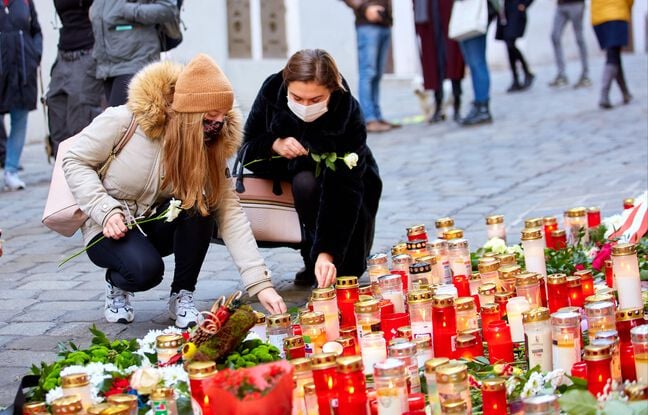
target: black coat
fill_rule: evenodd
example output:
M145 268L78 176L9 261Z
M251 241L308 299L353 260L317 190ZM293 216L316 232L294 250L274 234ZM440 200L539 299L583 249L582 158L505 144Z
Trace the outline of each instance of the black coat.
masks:
M37 69L40 63L43 47L41 30L32 0L10 0L6 13L3 4L0 4L0 113L4 114L14 109L32 110L36 108L37 96Z
M256 159L267 159L273 156L272 145L277 138L294 137L310 152L317 154L336 152L339 157L351 152L358 153L359 159L356 167L350 169L339 160L336 164L336 171L324 167L317 179L321 192L320 203L310 256L313 263L321 251L332 254L338 275L354 275L359 277L366 270L366 259L369 254L373 240L375 219L382 189L382 184L376 162L366 142L366 128L359 104L348 91L336 91L330 97L327 112L315 121L307 124L294 115L287 106L287 89L280 72L267 78L257 96L245 125L244 140L247 146L246 163ZM315 172L316 164L310 156L303 156L292 160L276 158L267 162L255 163L248 167L251 171L272 177L292 178L298 172L309 170Z
M496 39L501 40L513 40L523 36L526 28L527 18L527 13L526 9L530 6L533 0L504 0L504 9L505 19L498 15L496 35ZM520 4L525 6L524 12L519 10Z

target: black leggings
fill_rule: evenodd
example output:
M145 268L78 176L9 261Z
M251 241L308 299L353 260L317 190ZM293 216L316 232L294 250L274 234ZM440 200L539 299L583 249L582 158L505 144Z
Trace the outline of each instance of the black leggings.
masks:
M314 262L310 252L313 244L317 218L320 202L320 188L312 171L303 171L296 174L292 180L292 188L296 211L297 211L302 228L302 237L301 252L306 268L310 270L314 269Z
M193 292L210 243L215 224L211 216L203 217L197 214L182 211L174 221L157 220L141 225L146 237L136 226L129 230L124 237L118 240L105 238L87 250L90 260L97 266L107 268L106 277L107 281L124 290L133 292L150 290L161 282L164 272L164 263L162 258L173 253L175 257L175 270L170 292L176 293L183 289ZM167 205L163 205L157 212L163 212ZM101 233L92 240L100 238Z
M621 47L619 46L614 46L616 47L611 47L606 49L606 62L607 64L611 64L621 66Z
M520 50L516 47L515 43L515 39L510 40L506 40L506 44L508 55L509 63L513 74L514 80L518 80L518 76L517 63L519 61L525 74L525 75L529 74L528 66Z
M128 74L107 78L104 82L104 91L108 106L117 106L125 104L127 102L128 94L128 86L130 81L134 75L132 74Z

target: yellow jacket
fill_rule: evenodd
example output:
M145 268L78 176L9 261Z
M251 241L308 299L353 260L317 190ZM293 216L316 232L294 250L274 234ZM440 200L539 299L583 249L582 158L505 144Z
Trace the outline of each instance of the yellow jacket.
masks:
M591 5L591 13L592 25L595 26L606 22L618 20L626 21L626 22L630 20L630 12L633 4L633 0L592 0Z

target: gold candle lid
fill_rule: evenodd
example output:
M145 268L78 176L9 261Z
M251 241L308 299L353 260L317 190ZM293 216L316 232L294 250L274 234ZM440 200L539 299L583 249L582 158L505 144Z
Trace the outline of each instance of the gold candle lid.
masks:
M201 379L209 377L213 375L217 372L215 362L211 361L193 361L188 364L186 368L188 375L190 379Z
M635 200L634 198L624 198L623 201L623 205L626 206L634 206Z
M90 406L87 410L88 415L99 415L105 410L115 405L108 402L103 402L105 403L101 403Z
M304 387L304 393L307 395L312 395L316 393L316 389L314 384L315 383L312 382L304 384L303 389Z
M492 283L487 283L485 284L484 284L478 288L478 294L485 295L494 295L496 290L496 285Z
M483 261L481 260L485 258L481 258L478 262L478 271L481 273L485 273L497 271L500 267L500 262L492 257L488 257L489 261Z
M460 239L463 238L464 234L463 230L458 228L454 228L448 230L443 233L443 239L447 240L448 241L456 239Z
M408 292L408 303L421 302L429 302L431 301L433 296L432 291L428 290L412 290Z
M566 235L566 231L563 229L555 229L557 230L552 230L551 233L552 238L561 237L567 236Z
M337 357L335 353L317 353L310 356L313 371L314 370L318 370L330 368L336 366L336 357Z
M534 285L538 283L538 279L537 274L529 272L525 272L515 276L515 283L516 287L528 286L529 285Z
M578 270L573 273L574 276L577 276L581 278L581 281L589 280L593 279L593 274L591 270L584 269L582 270Z
M441 366L436 369L436 375L437 383L453 383L465 381L467 378L468 373L466 365L459 363L448 363Z
M550 319L550 312L548 308L544 307L539 307L526 311L522 312L523 323L527 323L545 321Z
M505 280L512 279L516 276L522 273L522 268L518 265L505 265L507 266L502 266L499 268L499 272L500 278Z
M184 342L183 334L175 333L173 334L166 334L160 335L156 337L156 348L167 348L176 349L182 346Z
M138 404L138 400L137 395L129 394L121 393L123 394L116 394L108 396L106 399L109 404L120 404L129 406L132 410L133 408L137 408Z
M460 414L462 415L467 413L468 406L466 401L457 399L445 400L441 405L442 413L446 415Z
M395 265L406 265L409 267L410 264L413 263L413 258L408 254L400 254L392 257L392 264Z
M427 231L424 224L417 224L419 225L415 225L406 228L407 234L409 236L414 236L423 234Z
M475 305L474 298L472 297L460 297L455 300L454 303L455 306L457 311L462 311L475 310Z
M485 220L485 221L487 225L498 224L504 223L504 217L505 216L497 214L499 215L491 215L486 217Z
M289 361L293 367L295 373L307 372L311 370L312 366L311 361L309 358L298 358L290 360Z
M410 274L418 274L431 272L431 266L429 263L425 262L417 262L415 263L410 265L409 268Z
M399 336L403 336L409 339L410 338L412 338L412 331L411 326L402 326L397 328L397 333Z
M23 405L22 410L23 415L31 415L39 413L48 413L46 405L47 404L43 401L34 401L32 402L28 402Z
M566 283L566 274L561 273L557 273L555 274L551 274L547 276L547 284L552 285L557 285L561 284Z
M437 263L437 256L435 255L425 255L420 257L419 258L418 256L417 261L427 263L431 265L436 265Z
M328 287L326 288L316 288L312 290L311 301L324 301L332 299L336 297L336 292L334 287Z
M426 360L424 364L424 369L426 374L435 374L437 368L448 363L449 362L449 358L445 357L436 357L438 358L434 358Z
M377 253L370 255L367 259L367 265L382 265L387 264L388 260L388 256L384 253L380 252L382 253Z
M521 231L521 239L522 241L533 240L537 240L542 239L543 235L543 233L542 229L538 227L533 227L535 228L527 228Z
M584 309L586 314L588 318L596 316L615 316L615 306L613 302L609 301L603 301L605 302L600 302L585 304Z
M612 247L612 251L611 255L614 256L618 256L635 255L636 253L636 246L635 244L627 243L621 243Z
M430 336L426 334L427 335L421 335L411 340L415 343L417 351L421 351L431 349L432 347L432 341Z
M479 272L477 271L473 271L469 277L469 280L472 281L476 281L481 280L481 276Z
M71 395L69 396L65 396L55 399L51 404L52 413L55 415L65 415L78 413L84 410L79 395Z
M496 313L495 312L499 313L500 309L500 308L499 304L495 303L484 303L486 304L482 304L481 307L482 312L485 311L492 313Z
M576 275L572 275L574 276L570 276L566 277L567 285L569 287L581 287L581 277Z
M542 227L544 222L542 217L537 217L533 218L527 219L524 222L524 227L525 229Z
M482 382L482 391L501 391L506 389L506 379L499 377L495 377L491 378L485 379Z
M453 250L457 249L468 248L469 244L467 240L459 238L455 238L455 239L448 240L448 249L452 249Z
M424 249L427 247L427 241L425 240L420 239L418 240L414 240L406 242L406 245L407 251L417 250Z
M548 216L543 218L543 223L545 226L552 225L557 225L557 218L554 216Z
M624 387L624 392L627 397L629 401L641 401L648 400L648 384L642 383L638 383L634 384L629 384Z
M71 388L84 386L89 384L89 376L85 373L74 373L66 375L60 377L62 388Z
M639 319L644 319L643 312L643 307L637 307L639 308L634 308L618 309L616 312L616 321L629 321Z
M358 278L355 276L339 276L341 277L337 277L335 287L338 289L357 288L359 287Z
M401 358L402 357L411 357L416 355L417 349L416 344L412 342L408 341L388 346L388 356L391 357Z
M595 361L609 359L611 356L611 349L610 345L606 344L591 344L584 347L585 353L583 359L587 361Z
M262 324L265 325L266 323L266 317L264 313L253 310L255 311L253 311L256 318L256 325Z
M454 226L454 219L450 217L442 217L444 218L440 218L435 221L435 226L437 229L440 228L450 227Z
M268 327L286 327L290 326L291 322L291 317L289 313L284 313L280 314L276 314L268 316L267 319Z
M400 242L398 243L393 245L391 249L392 258L394 256L395 256L408 253L407 252L407 246L405 242Z
M581 217L586 216L586 208L584 207L575 207L577 208L572 208L565 211L565 216L570 217Z
M498 292L494 294L494 302L500 304L508 302L508 300L516 296L514 292L510 291L506 291L502 292Z
M444 294L440 295L437 295L433 296L433 307L436 308L452 307L454 304L454 299L452 295Z
M388 358L381 362L374 364L374 378L379 377L406 376L407 374L407 369L404 363L400 360L393 358Z
M498 254L494 257L498 259L500 263L500 267L506 266L509 265L517 265L515 254L508 253L504 253L502 254Z
M127 405L123 405L119 404L117 405L112 405L102 411L99 415L130 415L130 407ZM166 399L167 397L164 392L156 390L152 392L149 396L151 400L155 400Z
M465 334L461 334L463 335L459 335L455 338L456 346L457 348L462 347L469 347L473 346L477 344L477 337L473 335Z
M610 294L597 294L586 297L584 301L585 305L594 303L605 302L613 302L614 300L614 296Z
M361 301L354 303L354 309L356 313L371 313L379 311L379 300L375 299L370 299L372 300Z
M350 336L342 336L334 340L344 347L348 347L355 346L355 338Z
M284 349L290 349L294 348L303 347L304 345L304 340L302 336L292 336L290 337L285 337L283 340L283 345Z
M300 323L306 325L324 324L325 322L325 317L324 313L320 312L314 312L309 312L301 315L300 319Z
M356 337L357 327L355 326L346 326L344 327L340 327L339 332L341 337Z
M362 360L362 356L344 356L337 358L337 372L345 374L363 371L364 368Z

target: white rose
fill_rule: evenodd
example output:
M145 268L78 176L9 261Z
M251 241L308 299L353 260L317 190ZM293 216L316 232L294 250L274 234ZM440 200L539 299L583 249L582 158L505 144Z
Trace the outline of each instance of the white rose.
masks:
M166 222L171 222L177 218L181 211L181 206L182 202L173 198L169 203L169 206L167 210L166 217Z
M489 249L493 252L499 254L506 252L507 246L506 247L506 243L503 239L496 237L494 237L489 240L486 243L483 247L483 248L487 250Z
M348 166L349 169L353 169L352 168L357 166L358 159L359 159L357 154L353 152L345 155L343 158L344 163Z

